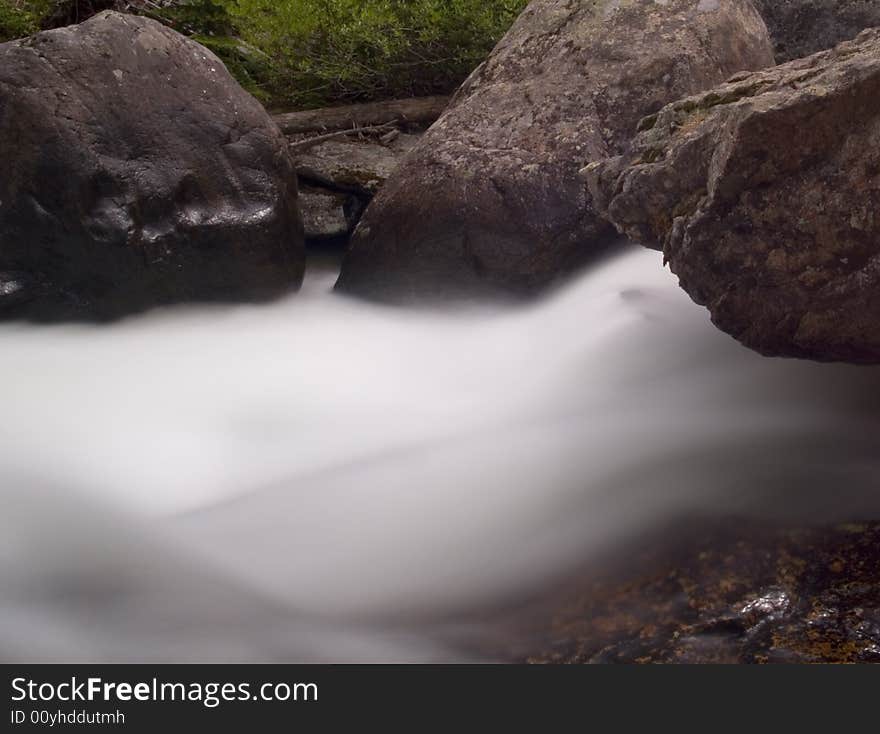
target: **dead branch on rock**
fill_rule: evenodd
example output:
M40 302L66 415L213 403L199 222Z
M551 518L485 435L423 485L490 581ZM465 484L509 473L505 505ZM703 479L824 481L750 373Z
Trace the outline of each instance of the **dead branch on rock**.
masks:
M353 135L381 135L386 133L395 129L399 121L393 121L385 124L362 127L355 127L351 129L333 132L289 143L290 150L296 152L300 152L330 140L336 139Z
M429 125L436 121L445 109L450 98L445 96L435 96L400 100L396 100L279 114L273 116L281 131L288 135L292 135L322 131L328 132L396 123L403 124Z

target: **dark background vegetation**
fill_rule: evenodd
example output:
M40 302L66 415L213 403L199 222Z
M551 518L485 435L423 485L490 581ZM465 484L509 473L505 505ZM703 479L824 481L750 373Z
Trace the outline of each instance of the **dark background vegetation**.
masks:
M218 54L241 83L271 108L290 109L452 92L486 55L528 2L525 0L0 0L0 42L80 21L101 10L112 8L148 15L198 40Z

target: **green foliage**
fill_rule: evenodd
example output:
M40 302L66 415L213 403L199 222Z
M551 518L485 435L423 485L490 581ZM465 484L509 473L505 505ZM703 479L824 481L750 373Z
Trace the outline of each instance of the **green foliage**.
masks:
M189 35L216 36L231 35L236 32L236 27L228 6L235 6L235 0L188 0L184 2L178 2L167 7L153 8L152 11L162 20L180 32Z
M265 88L268 75L269 60L263 53L240 38L236 18L231 10L236 9L236 0L177 0L177 2L161 8L147 6L142 12L153 17L187 35L213 51L225 64L230 72L245 88L264 102L271 101Z
M55 4L53 0L0 0L0 42L22 37L32 34L39 30L43 19L54 10Z
M243 87L265 104L274 105L266 80L269 76L270 60L258 49L235 37L194 34L194 39L214 52L224 63L229 71Z
M171 3L130 0L124 4L129 10L153 17L198 40L217 54L244 86L272 107L297 108L397 97L452 92L484 58L526 4L528 0L175 0ZM0 41L26 35L49 25L85 19L91 13L113 4L108 0L0 0Z
M526 0L240 0L227 6L236 19L242 37L267 56L259 83L275 105L298 107L452 91L487 54L526 4Z

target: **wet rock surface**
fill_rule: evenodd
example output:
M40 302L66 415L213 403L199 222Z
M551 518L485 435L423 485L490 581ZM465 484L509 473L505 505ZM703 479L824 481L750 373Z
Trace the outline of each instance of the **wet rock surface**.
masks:
M632 135L639 118L682 96L719 83L738 70L761 68L773 63L772 49L765 25L750 2L738 0L652 0L569 2L565 0L534 0L489 57L464 84L447 109L378 194L356 230L337 288L352 293L384 300L404 301L501 293L533 293L578 268L609 244L614 232L596 215L576 172L583 163L617 152Z
M880 4L875 0L752 0L766 23L774 44L777 61L781 63L811 55L820 51L829 49L844 41L853 39L863 30L880 25Z
M531 663L880 663L880 523L853 524L817 529L784 530L743 521L689 531L690 539L675 555L646 549L637 561L648 571L636 577L591 581L563 599L544 631L547 641L544 649L527 657Z
M835 49L765 71L741 75L714 90L676 102L641 123L642 131L624 155L583 169L595 202L622 233L648 246L660 249L683 287L695 301L708 307L715 325L762 354L869 363L880 362L880 184L880 29L866 31Z
M200 301L252 301L276 297L299 287L304 267L304 250L296 197L296 177L284 137L259 103L238 85L211 51L150 19L105 12L80 25L51 31L0 46L0 153L4 170L0 182L0 318L67 319L108 319L163 304Z
M297 139L293 139L293 155L300 184L300 203L307 242L322 242L332 239L344 240L355 229L368 203L397 168L406 154L416 145L421 134L401 133L396 129L382 139L377 138L341 140L330 140L300 152L296 152Z
M358 196L344 192L300 184L299 203L304 225L307 244L347 238L356 225L363 211L364 204Z

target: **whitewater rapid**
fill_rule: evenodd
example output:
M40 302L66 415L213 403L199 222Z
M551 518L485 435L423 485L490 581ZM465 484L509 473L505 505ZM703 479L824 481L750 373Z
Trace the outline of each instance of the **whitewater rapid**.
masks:
M468 654L434 638L419 620L460 615L533 593L599 553L626 556L629 545L672 520L694 516L754 515L801 522L878 516L880 370L760 358L717 331L664 270L658 253L637 248L596 267L541 303L528 306L414 311L376 306L332 294L327 278L312 278L302 294L272 306L166 310L109 326L0 326L0 657L5 660L455 660Z

